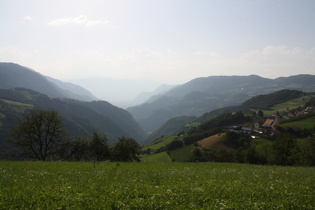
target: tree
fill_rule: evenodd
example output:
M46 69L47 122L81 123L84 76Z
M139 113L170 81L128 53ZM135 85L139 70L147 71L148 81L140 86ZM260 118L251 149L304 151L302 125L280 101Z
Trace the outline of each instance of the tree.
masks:
M225 134L225 140L226 144L233 147L237 147L238 140L240 136L239 134L233 131L229 131L229 130L225 132L226 136Z
M263 111L261 110L258 111L258 116L263 117L264 115Z
M282 165L294 165L295 163L295 154L298 153L298 148L296 143L296 139L294 139L291 135L287 134L282 134L277 137L275 142L273 146L275 153L275 164Z
M21 156L33 159L44 161L50 158L54 155L58 153L61 148L66 132L63 128L62 123L62 119L59 117L57 112L49 110L34 110L24 115L19 121L19 124L13 128L11 136L12 137L9 141L19 148L19 152Z
M203 157L202 150L201 151L200 147L195 147L192 152L193 156L192 159L192 161L196 162L203 161Z
M183 141L182 141L178 139L175 140L166 145L167 149L170 150L174 150L183 146Z
M63 160L67 160L84 161L90 160L90 152L89 154L90 146L90 141L88 138L84 137L77 137L73 139L68 139L67 142L66 140L62 146L62 150L60 153L60 155Z
M98 133L94 132L93 135L92 139L90 143L90 155L93 160L98 161L102 161L108 159L110 155L109 147L107 144L107 139L105 135L102 139Z
M110 157L110 149L107 143L107 139L106 136L102 137L96 132L95 131L91 137L79 137L72 139L67 139L62 146L62 150L60 154L61 158L65 160L86 161L101 161L108 160Z
M130 138L121 137L117 143L116 143L112 149L111 156L111 161L117 161L130 162L135 161L139 162L140 160L137 155L139 154L140 147L138 143L134 139Z

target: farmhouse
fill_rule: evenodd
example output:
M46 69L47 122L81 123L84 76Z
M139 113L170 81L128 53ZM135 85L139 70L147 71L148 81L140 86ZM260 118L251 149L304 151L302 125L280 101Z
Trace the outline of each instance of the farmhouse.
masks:
M272 119L268 119L264 122L263 127L267 128L271 128L274 124L274 120Z
M279 125L279 112L277 111L275 115L275 119L268 119L264 122L263 127L266 128L270 128L275 129L275 126Z

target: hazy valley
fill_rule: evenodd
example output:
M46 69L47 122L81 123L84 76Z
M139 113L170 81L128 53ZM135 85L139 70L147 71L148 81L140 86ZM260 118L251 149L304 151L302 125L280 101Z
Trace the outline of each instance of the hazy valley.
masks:
M100 101L89 91L77 85L44 76L35 71L19 65L10 63L0 63L0 99L1 105L0 114L0 135L2 148L7 150L5 140L10 136L10 130L18 123L18 119L26 112L33 109L51 109L59 112L64 120L65 127L70 137L89 136L95 131L107 137L112 145L122 136L134 138L142 145L147 145L163 136L172 136L179 132L186 132L205 123L210 123L207 129L217 125L210 121L223 114L241 111L245 113L251 113L251 110L266 110L271 106L301 97L315 91L315 75L298 75L273 79L263 78L255 75L245 76L213 76L205 78L196 78L184 84L175 86L165 85L149 93L143 93L133 100L134 102L143 103L126 109L120 108L106 101ZM99 92L107 88L106 83L98 84ZM130 83L125 86L118 84L122 90L128 92ZM280 92L284 89L298 90L296 92L288 91ZM115 93L111 85L108 89ZM230 125L232 121L225 124Z

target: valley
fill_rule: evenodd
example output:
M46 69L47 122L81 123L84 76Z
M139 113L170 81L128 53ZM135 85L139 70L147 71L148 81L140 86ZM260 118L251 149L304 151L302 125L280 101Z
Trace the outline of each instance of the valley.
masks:
M134 138L142 147L142 161L146 162L146 158L153 160L155 155L165 160L185 162L198 161L234 162L288 164L299 164L293 161L289 163L279 162L275 156L274 145L281 133L288 135L292 130L284 130L283 127L299 127L303 130L303 134L294 134L293 141L300 141L298 149L302 151L306 148L313 149L312 141L307 138L312 138L313 120L312 114L314 105L315 75L298 75L273 79L267 79L255 75L245 76L213 76L205 78L196 78L187 83L174 87L166 86L155 93L159 94L150 98L142 104L126 109L119 108L106 101L95 100L92 94L80 87L51 78L47 78L33 71L16 64L1 63L0 68L1 77L0 102L0 141L2 152L11 150L6 141L11 136L10 132L24 114L36 109L47 109L57 111L61 115L66 130L70 138L79 138L91 136L95 132L107 138L110 145L115 145L120 137ZM280 113L281 117L279 129L270 124L271 127L266 127L266 122L273 122L276 111ZM313 164L311 155L307 157L306 165ZM91 98L84 100L77 99L84 95ZM302 113L311 115L308 117L297 117ZM261 151L267 152L269 157L261 155ZM264 143L269 141L273 142L265 147ZM295 86L295 91L290 89ZM250 138L255 135L255 139ZM272 144L272 149L268 148Z
M315 210L315 11L315 0L267 0L259 1L247 0L237 1L203 0L199 1L185 0L44 0L0 0L1 33L0 46L0 210L30 209L65 210L71 209L138 210L235 210L279 209L284 210Z

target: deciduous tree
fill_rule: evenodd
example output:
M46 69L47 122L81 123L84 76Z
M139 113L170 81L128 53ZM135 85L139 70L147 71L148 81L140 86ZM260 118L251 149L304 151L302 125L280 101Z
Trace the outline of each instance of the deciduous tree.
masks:
M90 143L90 153L91 158L95 161L103 161L109 159L110 154L110 150L108 145L107 144L107 140L106 136L102 137L97 133L95 132L94 131L92 139Z
M111 160L113 161L117 161L130 162L135 161L139 162L140 160L137 155L139 154L140 147L136 140L129 138L121 137L117 143L116 143L112 149L111 156Z
M19 157L20 156L43 161L47 160L57 153L61 148L62 142L66 136L66 132L63 127L62 123L62 119L59 117L57 112L49 110L34 110L24 115L19 121L19 124L14 128L13 128L11 137L12 137L9 141L19 148L17 151Z

